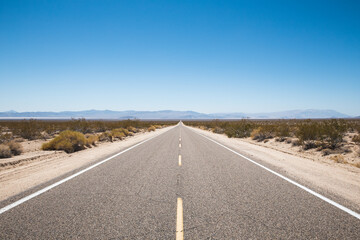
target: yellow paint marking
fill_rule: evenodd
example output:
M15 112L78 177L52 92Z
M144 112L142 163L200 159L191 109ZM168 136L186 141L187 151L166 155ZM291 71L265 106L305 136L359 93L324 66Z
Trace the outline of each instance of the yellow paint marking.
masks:
M179 166L182 166L182 159L180 154L179 157L178 162Z
M183 203L182 198L177 198L177 214L176 231L176 240L182 240L184 239L183 222Z

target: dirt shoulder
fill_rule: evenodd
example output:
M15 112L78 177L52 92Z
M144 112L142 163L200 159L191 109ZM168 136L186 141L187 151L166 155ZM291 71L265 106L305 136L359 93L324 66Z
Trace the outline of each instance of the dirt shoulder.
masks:
M344 199L346 203L357 210L360 210L360 169L351 165L337 163L324 157L314 156L312 158L310 153L303 156L295 150L283 149L275 149L274 145L269 147L262 145L266 143L259 144L249 139L229 138L224 134L218 134L192 127L190 128L195 131L211 138L223 144L256 161L262 161L274 166L277 169L291 178L313 189L334 197L335 195L336 199Z
M0 201L4 200L38 185L46 182L55 178L99 160L113 154L115 154L128 147L144 140L158 135L166 131L172 127L167 127L151 132L138 133L134 136L128 137L121 141L102 143L95 147L69 154L62 151L43 151L39 150L43 141L37 141L24 144L29 144L28 148L25 148L24 154L8 159L1 159L0 164Z

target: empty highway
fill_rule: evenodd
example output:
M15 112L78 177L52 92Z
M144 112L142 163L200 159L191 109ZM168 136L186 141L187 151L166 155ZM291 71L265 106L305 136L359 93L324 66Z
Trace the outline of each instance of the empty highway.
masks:
M76 175L68 175L63 182L52 181L47 189L37 188L18 197L13 202L5 201L1 203L0 228L0 239L192 239L360 239L360 219L345 210L331 204L309 192L209 139L196 133L186 126L180 124L158 136L135 146L110 159L100 159L97 165L86 168Z

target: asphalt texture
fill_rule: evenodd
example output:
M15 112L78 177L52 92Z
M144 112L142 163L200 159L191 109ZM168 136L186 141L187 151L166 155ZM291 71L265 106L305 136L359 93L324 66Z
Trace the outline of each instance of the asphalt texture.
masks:
M220 146L201 136L184 126L180 125L128 151L123 154L7 211L0 215L0 239L175 239L177 222L177 199L181 197L183 204L183 227L184 239L360 239L360 221L354 217L274 175ZM183 163L179 167L179 154ZM181 135L181 148L179 145Z

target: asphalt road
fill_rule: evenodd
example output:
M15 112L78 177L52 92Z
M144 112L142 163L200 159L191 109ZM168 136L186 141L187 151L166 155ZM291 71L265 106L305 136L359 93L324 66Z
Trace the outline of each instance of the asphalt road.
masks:
M360 220L254 164L183 126L179 125L159 136L154 138L39 195L5 212L0 215L0 239L183 239L360 239Z

